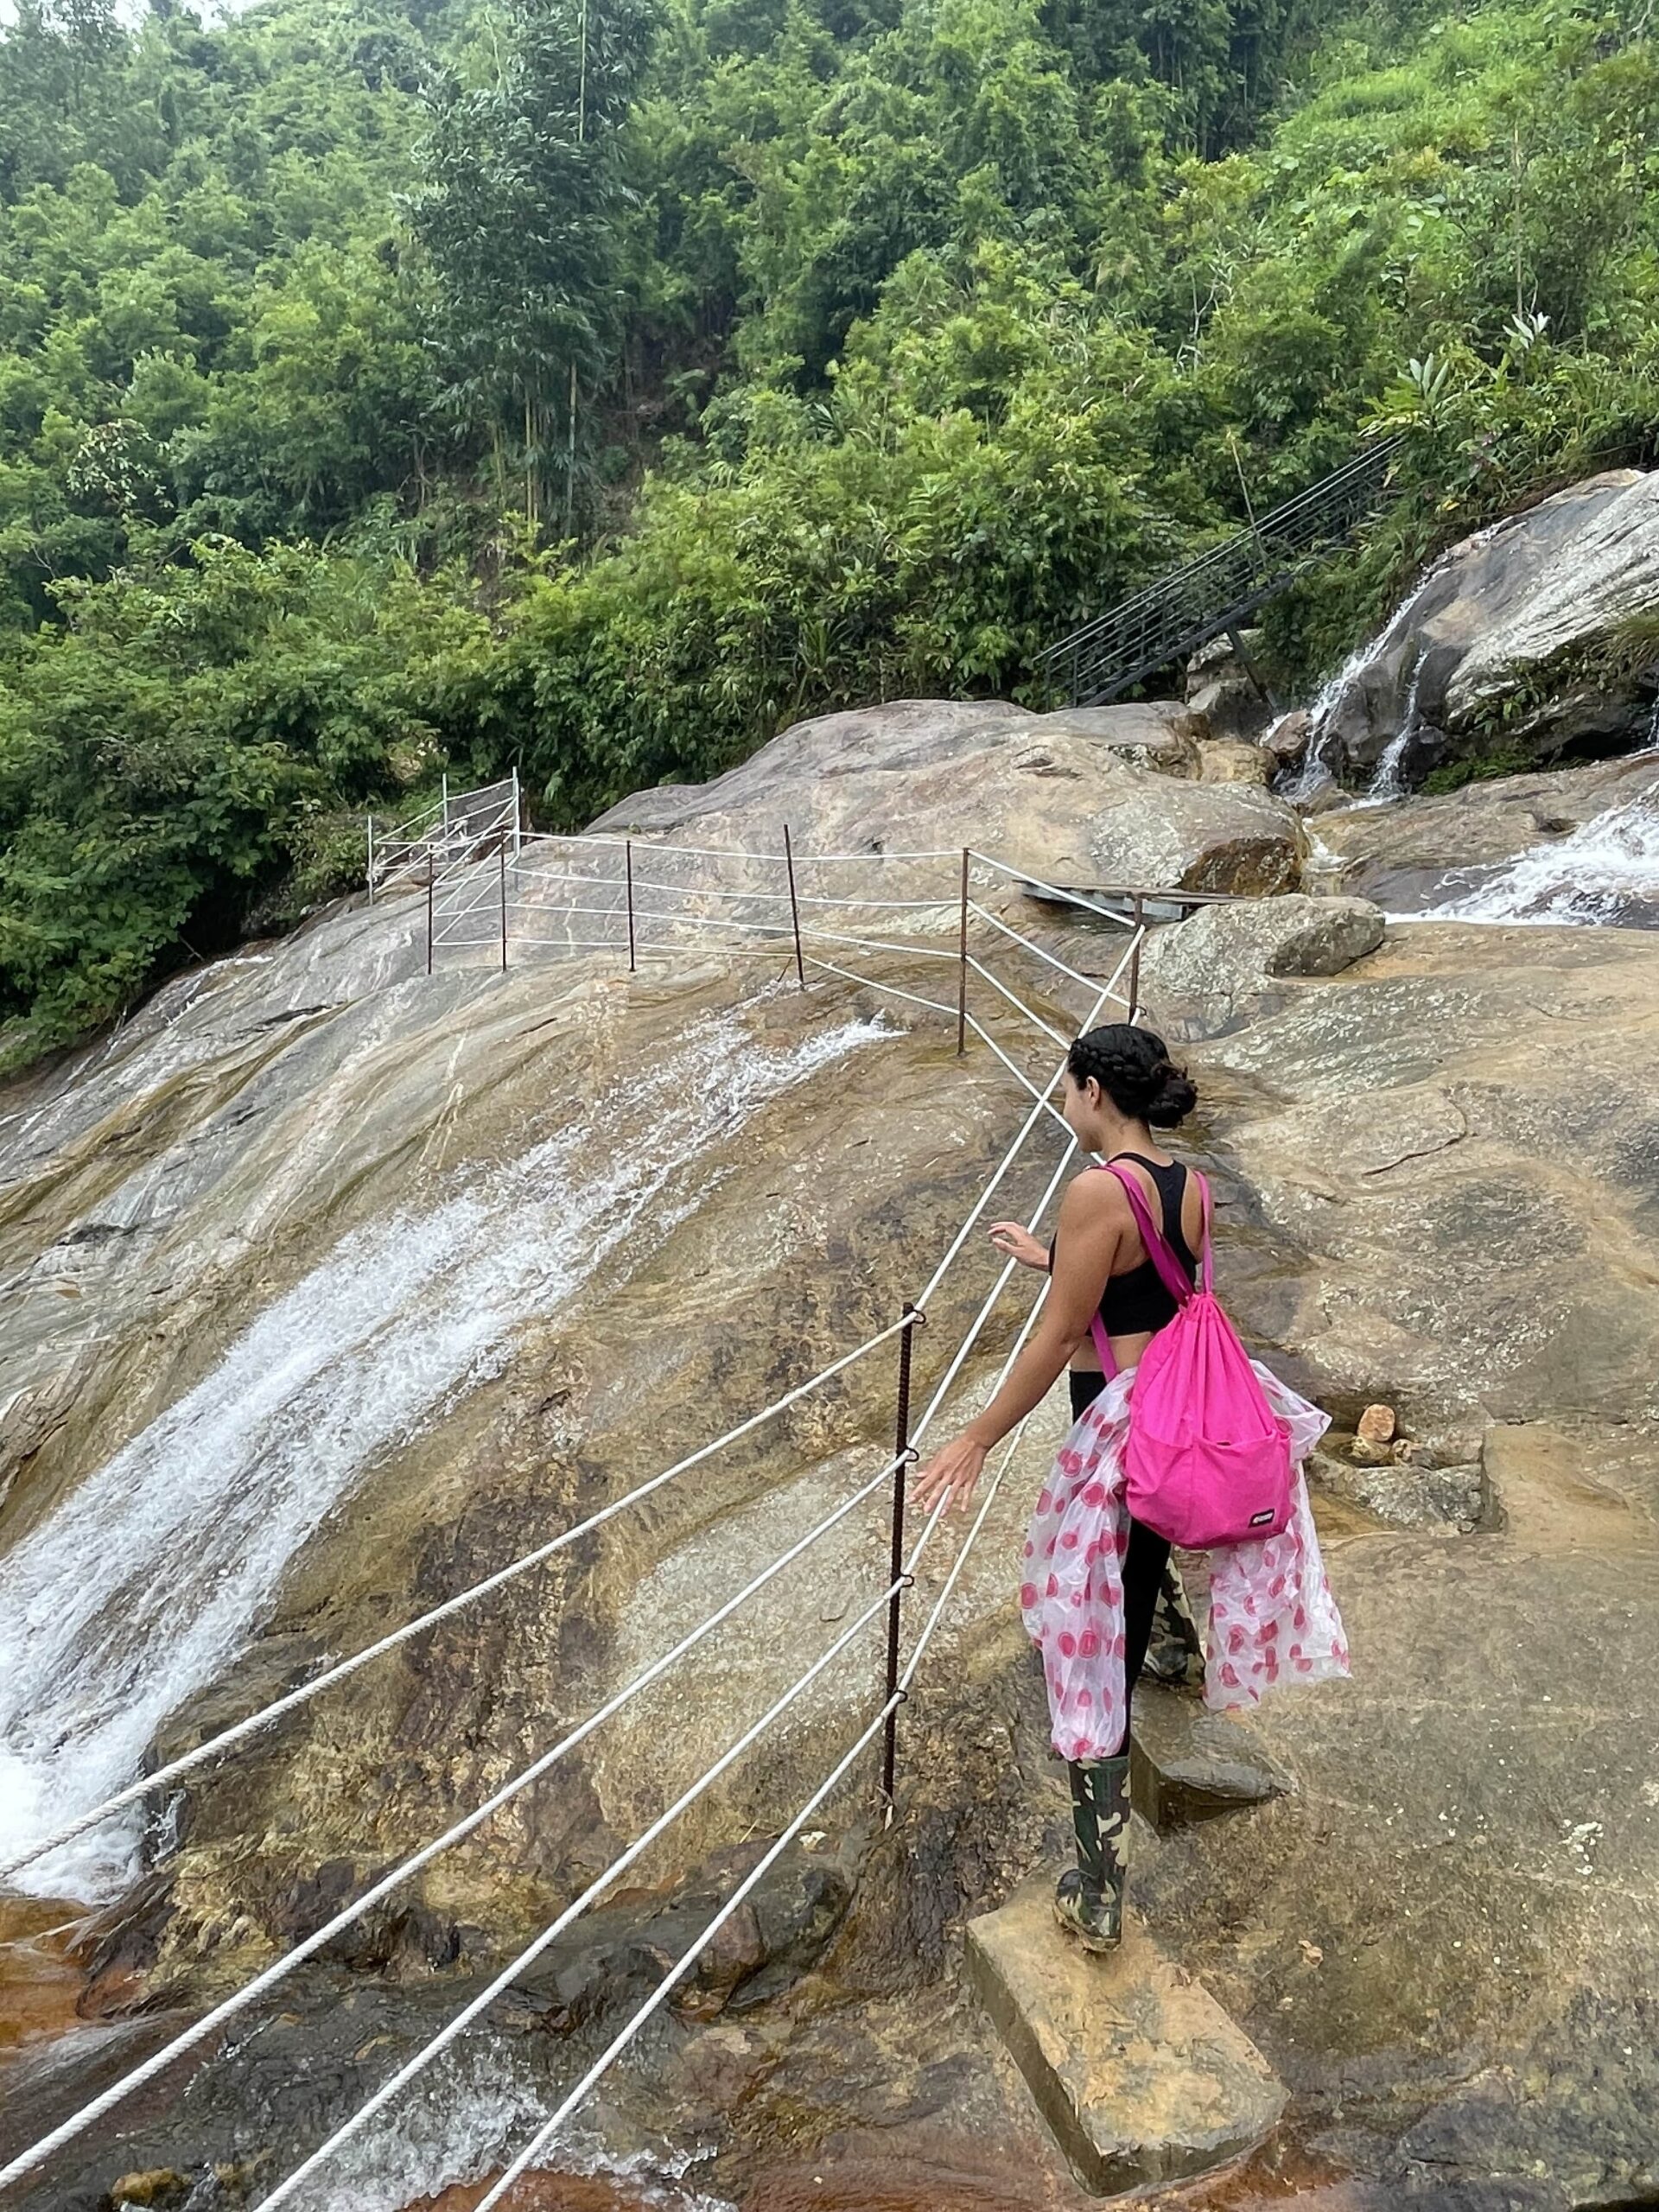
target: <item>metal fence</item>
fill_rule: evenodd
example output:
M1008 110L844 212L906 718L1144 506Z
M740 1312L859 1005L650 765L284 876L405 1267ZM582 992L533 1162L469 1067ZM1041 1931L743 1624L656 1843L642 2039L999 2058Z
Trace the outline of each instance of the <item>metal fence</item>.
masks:
M1039 654L1033 665L1075 706L1106 704L1146 677L1185 656L1246 619L1319 553L1346 542L1393 495L1392 467L1404 442L1403 433L1368 448L1328 476L1196 559L1156 581Z
M696 846L624 835L525 832L518 821L517 785L510 783L450 798L422 834L408 838L378 882L413 881L423 894L426 972L458 965L506 968L522 958L609 953L632 974L651 963L713 955L782 963L804 988L810 968L842 975L848 960L880 954L953 966L958 1044L966 1039L968 977L974 969L1001 991L972 947L1020 947L1031 960L1087 986L1095 982L991 910L987 900L1009 891L1085 926L1120 932L1128 954L1127 990L1114 994L1133 1015L1138 1008L1139 944L1145 924L1177 918L1224 895L1148 885L1060 885L976 849L817 853L802 849L785 825L775 849Z
M371 903L380 891L399 880L420 880L429 871L442 871L492 849L504 836L517 851L522 831L521 795L516 768L506 779L458 794L450 794L446 775L439 798L391 829L382 825L372 812L367 818L367 886Z

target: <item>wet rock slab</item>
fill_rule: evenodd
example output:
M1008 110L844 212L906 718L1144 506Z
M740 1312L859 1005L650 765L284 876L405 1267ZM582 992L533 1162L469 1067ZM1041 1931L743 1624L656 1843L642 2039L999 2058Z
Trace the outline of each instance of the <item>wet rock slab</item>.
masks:
M1253 1738L1249 1730L1230 1717L1209 1713L1195 1696L1142 1683L1135 1690L1130 1789L1135 1809L1155 1828L1174 1827L1242 1810L1286 1793L1292 1784L1284 1770Z
M1052 1869L1024 1884L1006 1906L968 1923L967 1960L972 1982L1080 2181L1094 2193L1106 2195L1198 2175L1255 2146L1278 2121L1287 2094L1265 2060L1202 1985L1190 1979L1132 1918L1120 1951L1107 1959L1090 1956L1067 1942L1052 1918Z

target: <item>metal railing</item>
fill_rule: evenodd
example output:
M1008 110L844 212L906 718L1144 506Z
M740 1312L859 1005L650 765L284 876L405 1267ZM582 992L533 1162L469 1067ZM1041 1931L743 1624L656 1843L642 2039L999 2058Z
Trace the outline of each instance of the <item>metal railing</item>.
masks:
M1324 479L1190 563L1164 575L1039 654L1033 664L1073 706L1107 704L1141 680L1238 625L1320 554L1349 541L1394 493L1391 470L1406 438L1402 432L1364 450Z
M429 870L441 870L493 848L494 841L505 836L517 852L522 836L522 804L516 766L506 779L458 794L450 794L446 774L439 798L390 831L379 826L372 811L366 818L366 877L371 904L378 891L399 880L418 880Z
M958 1382L1019 1268L1007 1257L962 1333L918 1419L912 1420L913 1338L942 1285L1012 1173L1032 1167L1027 1147L1047 1122L1058 1125L1065 1143L1027 1219L1036 1231L1077 1152L1078 1140L1054 1106L1068 1041L971 950L970 919L993 925L1000 950L1021 950L1085 993L1084 1029L1111 1000L1132 1007L1141 929L1115 941L1116 963L1105 975L1087 976L974 899L975 882L1037 880L971 848L926 854L804 855L786 832L780 854L698 850L747 880L672 885L634 868L634 839L539 839L556 862L558 847L579 847L582 867L550 869L550 885L577 874L588 912L597 884L612 949L637 966L643 922L699 931L757 929L807 988L807 969L826 970L899 999L932 1007L956 1023L959 1052L970 1030L988 1046L1033 1102L923 1286L887 1325L686 1457L519 1556L82 1814L0 1868L5 1873L220 1758L315 1696L492 1594L778 1415L881 1344L898 1339L892 1449L863 1482L589 1714L428 1842L413 1850L241 1986L194 2018L0 2168L0 2190L29 2174L270 1995L280 1984L408 1880L470 1837L739 1612L757 1593L883 1492L887 1504L878 1586L853 1622L575 1899L283 2179L273 2179L256 2212L277 2212L344 2144L365 2130L699 1798L766 1736L794 1703L879 1622L886 1629L881 1700L855 1742L607 2050L489 2187L495 2204L677 1986L760 1878L863 1755L881 1740L879 1807L887 1821L894 1815L897 1719L1026 1427L1010 1434L978 1512L906 1658L902 1606L946 1510L941 1495L913 1541L906 1527L907 1475L922 1440L959 1389L988 1403L1007 1379L1041 1311L1033 1300L989 1389ZM508 870L524 858L514 787L510 817L494 796L474 806L446 798L420 843L425 862L429 964L439 943L435 889L443 868L447 918L463 924L493 888L503 964L509 944ZM948 867L944 895L887 900L800 889L798 875L868 863ZM842 967L805 949L821 939L855 950L947 960L958 971L956 1004L927 1000L880 976ZM1045 1081L1021 1070L968 1007L970 972L1063 1054ZM898 938L819 927L811 917L828 910L877 910L897 920ZM1113 923L1121 918L1088 898L1044 885L1045 893ZM684 901L771 910L767 920L684 908ZM668 890L682 907L640 912L638 894ZM923 941L929 933L955 936L955 950ZM652 862L687 848L648 846ZM571 912L545 900L544 917ZM677 935L660 949L684 950Z
M690 953L785 961L804 989L809 967L830 971L850 952L880 953L957 964L958 1049L966 1044L969 922L1022 946L1041 963L1084 983L1090 981L988 910L983 902L998 885L1087 925L1103 923L1134 940L1127 992L1116 994L1133 1020L1138 1011L1139 942L1147 924L1175 919L1232 894L1143 884L1060 885L976 848L818 854L799 849L787 823L780 827L780 850L692 846L618 834L525 832L519 828L516 783L448 801L448 819L409 846L414 857L402 873L423 890L426 972L459 962L508 968L515 957L611 951L634 974L645 963ZM880 887L862 889L861 874Z

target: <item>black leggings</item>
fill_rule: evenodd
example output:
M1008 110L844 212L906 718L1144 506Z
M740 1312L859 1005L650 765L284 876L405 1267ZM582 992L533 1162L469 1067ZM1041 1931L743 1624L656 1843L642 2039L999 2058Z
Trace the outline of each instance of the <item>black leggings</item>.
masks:
M1170 1553L1170 1542L1131 1516L1129 1540L1122 1567L1125 1648L1124 1678L1126 1726L1119 1753L1128 1750L1129 1740L1129 1717L1133 1688L1141 1670L1148 1646L1160 1586ZM1069 1374L1072 1417L1075 1421L1106 1385L1104 1374L1073 1370Z

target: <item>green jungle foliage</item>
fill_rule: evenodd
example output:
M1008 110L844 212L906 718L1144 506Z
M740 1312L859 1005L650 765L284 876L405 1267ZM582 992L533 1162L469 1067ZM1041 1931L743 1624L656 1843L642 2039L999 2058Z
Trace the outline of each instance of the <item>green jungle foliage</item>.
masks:
M13 1061L117 1013L169 967L287 918L355 874L364 810L406 810L436 784L518 769L544 817L567 826L632 786L719 770L801 713L917 692L1024 694L1042 644L1341 461L1370 429L1409 427L1408 492L1364 549L1281 601L1271 621L1279 660L1308 672L1343 651L1418 560L1538 484L1643 445L1659 390L1659 68L1643 10L1299 0L270 0L212 29L169 0L127 29L105 0L24 0L0 42L0 1039Z

